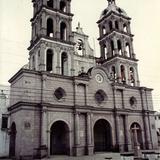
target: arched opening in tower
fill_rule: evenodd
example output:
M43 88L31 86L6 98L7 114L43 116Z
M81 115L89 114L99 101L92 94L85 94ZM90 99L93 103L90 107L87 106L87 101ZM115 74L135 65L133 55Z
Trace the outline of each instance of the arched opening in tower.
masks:
M109 26L110 32L113 28L113 26L112 21L109 21Z
M119 27L118 21L115 21L115 27L118 31Z
M62 1L60 3L60 11L65 12L66 12L66 2Z
M134 68L132 67L130 67L130 82L132 86L135 86L135 81Z
M53 51L50 49L47 50L46 59L46 71L50 71L48 72L52 71L53 67Z
M122 55L122 48L121 41L119 40L117 41L118 49L118 54L121 55Z
M61 71L62 75L67 75L68 73L68 57L67 53L63 52L61 58Z
M104 45L104 58L107 59L108 58L107 55L108 52L107 47L108 46Z
M67 38L67 27L65 23L63 21L60 25L60 39L62 40L66 40Z
M111 79L114 81L116 81L117 77L116 70L115 66L112 66L111 71Z
M106 33L106 29L104 25L102 28L102 35L105 35Z
M125 24L123 24L123 31L126 32L127 32L127 25Z
M113 57L115 55L114 44L113 40L111 40L111 51Z
M128 42L126 44L125 50L125 54L127 57L131 57L130 50L130 46Z
M48 20L47 18L47 36L49 37L53 37L53 21L50 17Z
M125 84L126 82L125 69L125 68L122 64L120 68L121 72L121 82Z
M47 6L51 8L53 8L53 0L47 0Z

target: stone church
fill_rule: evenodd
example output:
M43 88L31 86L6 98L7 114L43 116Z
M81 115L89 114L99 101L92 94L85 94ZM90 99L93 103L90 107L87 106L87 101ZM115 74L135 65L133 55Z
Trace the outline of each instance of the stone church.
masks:
M142 150L152 150L157 149L157 142L152 99L152 89L140 86L138 71L138 60L135 54L133 44L133 35L130 28L131 19L123 9L117 6L115 0L108 0L108 4L107 8L103 10L99 19L97 22L99 29L100 58L96 58L94 51L90 46L88 41L88 37L83 31L79 23L75 31L72 31L72 21L73 15L71 12L71 0L32 0L34 9L34 14L31 20L32 28L32 35L29 48L29 65L22 68L8 81L11 83L11 103L9 109L11 123L10 130L10 156L20 158L25 156L32 157L42 157L56 155L68 155L72 156L91 155L97 152L133 152L134 145L133 141L134 137L133 130L135 129L139 145Z

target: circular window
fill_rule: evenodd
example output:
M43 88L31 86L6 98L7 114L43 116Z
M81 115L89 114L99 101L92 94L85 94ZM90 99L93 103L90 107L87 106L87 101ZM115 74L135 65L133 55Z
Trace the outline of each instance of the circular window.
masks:
M66 94L65 93L64 89L60 88L59 88L55 90L54 95L58 101L59 100L60 100L65 97Z
M135 106L137 103L137 101L135 97L131 97L129 101L131 106Z
M95 94L95 99L99 104L105 101L107 96L106 97L106 93L102 90L98 90Z

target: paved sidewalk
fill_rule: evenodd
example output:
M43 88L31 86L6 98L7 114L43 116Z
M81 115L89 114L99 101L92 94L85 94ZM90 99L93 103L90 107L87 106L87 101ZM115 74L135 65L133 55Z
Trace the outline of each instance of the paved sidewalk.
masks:
M98 154L91 156L86 156L76 157L62 156L54 156L48 159L43 159L46 160L121 160L120 155L121 154L115 153L103 153L105 154L100 153L102 154Z

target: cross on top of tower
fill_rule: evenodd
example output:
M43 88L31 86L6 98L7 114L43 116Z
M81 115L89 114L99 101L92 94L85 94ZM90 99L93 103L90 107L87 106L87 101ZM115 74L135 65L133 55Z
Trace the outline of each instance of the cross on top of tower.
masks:
M115 4L115 0L107 0L109 5L111 4Z

